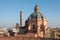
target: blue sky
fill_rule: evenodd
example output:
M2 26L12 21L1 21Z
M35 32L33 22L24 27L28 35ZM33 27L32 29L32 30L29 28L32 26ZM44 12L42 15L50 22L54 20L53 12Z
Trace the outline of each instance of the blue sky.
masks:
M21 10L22 10L24 15L24 20L22 21L25 21L29 16L33 11L34 13L34 7L37 3L39 5L41 13L45 15L48 21L48 26L51 27L60 27L60 0L0 0L0 27L5 27L3 26L9 27L13 26L17 23L19 23L20 17L20 13L19 15L20 11Z

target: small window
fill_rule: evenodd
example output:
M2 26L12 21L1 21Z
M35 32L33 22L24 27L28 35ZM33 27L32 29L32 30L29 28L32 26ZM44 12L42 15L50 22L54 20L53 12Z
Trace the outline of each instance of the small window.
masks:
M40 29L44 29L42 27L44 26L40 25Z
M36 31L36 27L37 26L33 25L33 32L36 33L37 29Z
M35 25L33 25L33 29L35 29Z
M40 25L40 31L44 30L43 29L43 25Z

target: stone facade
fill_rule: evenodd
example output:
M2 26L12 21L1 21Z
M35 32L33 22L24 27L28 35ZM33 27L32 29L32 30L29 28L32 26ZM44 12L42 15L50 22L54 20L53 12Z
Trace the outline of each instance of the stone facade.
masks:
M32 13L31 14L25 22L25 25L28 32L31 33L35 34L36 37L42 37L43 38L45 34L48 27L47 20L44 15L43 16L39 10L39 8L37 4L34 8L34 12Z
M44 37L45 38L52 38L59 39L60 37L60 31L59 33L60 29L58 27L57 29L55 28L48 28L48 29ZM59 29L59 32L58 30Z

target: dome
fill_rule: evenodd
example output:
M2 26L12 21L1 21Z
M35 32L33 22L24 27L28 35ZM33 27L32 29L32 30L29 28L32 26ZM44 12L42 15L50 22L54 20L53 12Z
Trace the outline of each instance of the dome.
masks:
M29 17L29 18L34 19L38 18L40 19L44 18L42 19L46 19L44 15L43 15L39 12L37 13L32 13Z
M39 6L37 5L35 5L34 10L33 14L32 12L28 19L36 19L37 18L42 19L46 19L44 15L43 16L39 10Z
M36 19L37 18L42 19L46 19L44 15L42 15L39 9L39 6L37 5L35 5L34 10L34 12L30 15L28 19Z

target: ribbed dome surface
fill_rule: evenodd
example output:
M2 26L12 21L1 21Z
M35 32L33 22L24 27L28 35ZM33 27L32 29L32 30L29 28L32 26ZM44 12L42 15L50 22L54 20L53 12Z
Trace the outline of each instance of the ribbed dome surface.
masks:
M45 16L40 13L41 12L35 13L35 12L31 14L29 18L34 19L38 18L41 19L43 18L44 20Z

